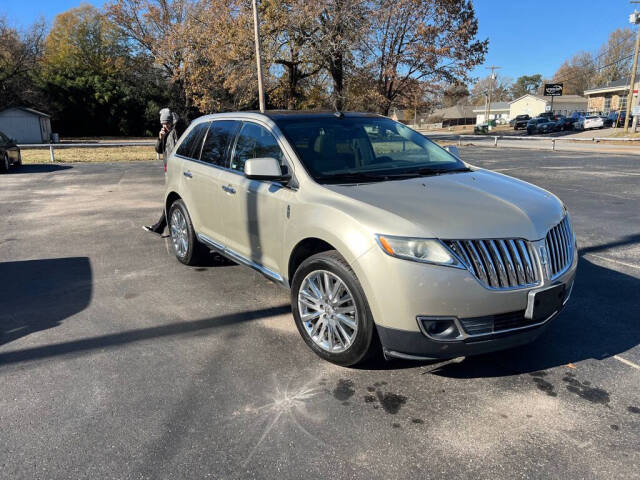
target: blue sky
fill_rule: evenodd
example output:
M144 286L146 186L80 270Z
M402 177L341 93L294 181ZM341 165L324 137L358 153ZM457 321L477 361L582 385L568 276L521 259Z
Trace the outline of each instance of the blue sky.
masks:
M490 42L485 64L502 66L498 74L515 78L521 75L539 73L550 78L564 60L581 50L595 51L606 41L609 32L617 28L630 26L627 18L634 8L627 0L563 0L536 2L517 0L475 0L474 4L479 22L479 39L489 38ZM79 0L0 0L0 14L6 14L12 22L26 27L40 16L51 22L55 15L80 4ZM473 70L473 76L482 77L488 73L484 65ZM102 5L102 1L94 0L93 5Z

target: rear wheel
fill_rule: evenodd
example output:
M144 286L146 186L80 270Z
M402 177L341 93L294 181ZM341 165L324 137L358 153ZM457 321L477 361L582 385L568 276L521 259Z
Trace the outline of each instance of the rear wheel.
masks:
M183 201L180 199L174 202L171 206L168 213L168 224L170 235L172 249L177 259L182 263L190 266L197 265L209 251L198 241L189 215L186 207Z
M10 168L10 164L9 159L7 154L6 153L3 155L2 162L2 171L5 171L3 172L8 173Z
M307 344L317 355L333 363L344 366L354 365L364 360L376 350L375 326L362 288L356 276L348 264L338 252L334 250L314 255L305 260L294 274L292 285L292 309L297 328Z

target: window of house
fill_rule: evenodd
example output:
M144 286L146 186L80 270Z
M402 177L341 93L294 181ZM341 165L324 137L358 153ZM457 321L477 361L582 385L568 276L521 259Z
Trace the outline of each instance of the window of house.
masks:
M618 110L625 110L626 112L627 102L627 94L621 94L618 101Z
M606 95L604 99L604 106L603 110L606 112L610 111L611 107L611 95Z

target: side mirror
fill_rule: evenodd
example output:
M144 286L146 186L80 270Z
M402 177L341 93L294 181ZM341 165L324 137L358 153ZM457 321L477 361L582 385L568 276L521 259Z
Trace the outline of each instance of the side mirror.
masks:
M247 178L257 180L285 181L289 179L291 175L283 173L280 163L277 159L270 157L265 157L259 158L246 159L244 167L244 173Z
M460 158L459 151L456 145L447 145L445 148L446 151L458 158Z

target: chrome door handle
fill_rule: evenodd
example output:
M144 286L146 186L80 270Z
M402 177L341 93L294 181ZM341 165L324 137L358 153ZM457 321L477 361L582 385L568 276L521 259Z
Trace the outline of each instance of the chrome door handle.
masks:
M222 186L222 189L226 192L230 194L235 194L236 192L236 190L231 186Z
M183 171L183 175L188 178L192 178L193 175L192 174L190 171Z

